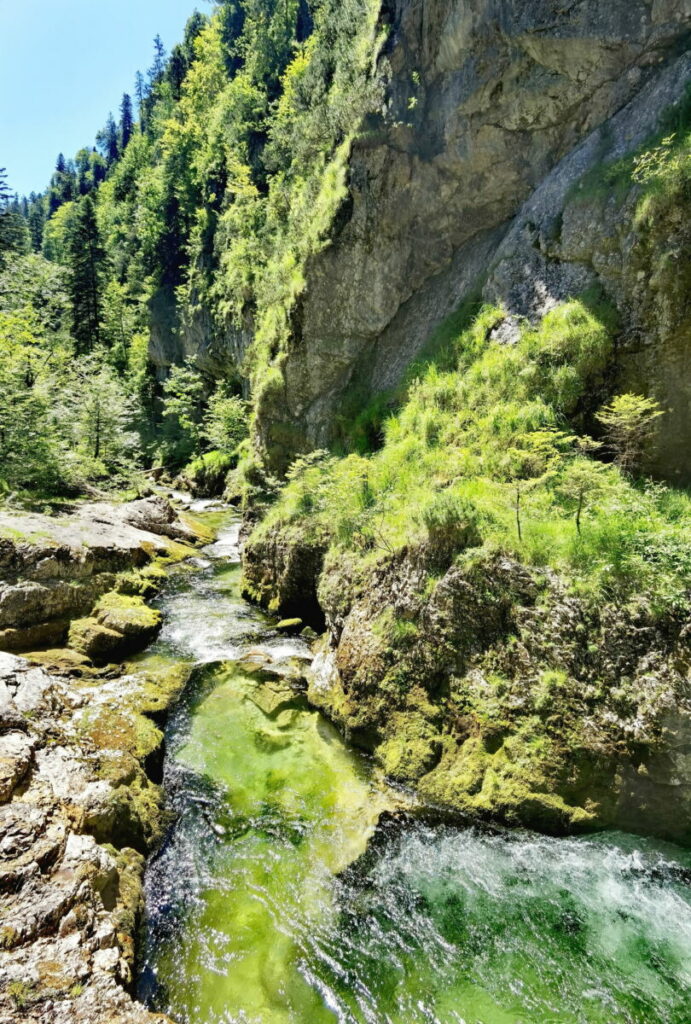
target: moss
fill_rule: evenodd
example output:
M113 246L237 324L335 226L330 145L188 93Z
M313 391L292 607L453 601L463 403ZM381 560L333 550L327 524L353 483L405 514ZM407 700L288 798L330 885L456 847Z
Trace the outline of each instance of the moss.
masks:
M122 634L103 625L96 618L88 617L83 619L73 620L70 626L68 636L68 643L71 648L89 658L100 659L112 657L116 657L123 646L124 638Z
M131 966L134 962L135 949L133 936L136 935L144 904L142 877L144 862L143 856L132 849L125 849L115 853L118 872L118 898L114 921L118 934L118 938L126 959Z
M287 633L299 633L302 629L304 625L302 618L290 618L288 619L284 619L278 622L275 628L278 632Z
M78 727L83 737L89 740L97 750L115 750L130 753L138 762L142 762L161 746L163 739L163 734L149 718L132 710L118 706L102 706L96 710L86 709L77 720Z
M417 780L431 770L438 761L441 751L441 744L439 732L422 714L413 712L396 712L391 715L387 725L385 738L377 750L377 757L389 777L404 780Z
M155 635L162 625L162 615L160 611L151 608L146 605L142 598L115 592L109 592L100 599L94 609L93 614L101 624L126 636L148 638L146 642Z
M422 796L466 814L501 820L516 825L535 827L545 831L560 833L594 828L603 825L595 806L587 807L568 804L558 790L559 783L554 774L554 746L550 737L535 733L533 722L526 722L496 748L481 735L472 736L459 744L448 737L440 765L421 780L419 787Z
M167 574L163 566L157 562L153 562L142 568L121 574L118 578L116 588L117 592L124 595L145 598L151 598L157 594L166 578Z
M180 484L194 494L206 497L214 497L222 495L224 491L228 475L237 466L237 456L218 451L211 451L192 461L182 470L179 480Z

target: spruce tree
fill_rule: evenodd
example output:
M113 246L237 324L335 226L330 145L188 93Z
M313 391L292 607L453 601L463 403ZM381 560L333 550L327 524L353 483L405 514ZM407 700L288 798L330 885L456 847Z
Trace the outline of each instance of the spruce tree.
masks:
M156 35L154 42L154 60L152 65L148 72L149 82L152 87L156 85L162 80L166 66L166 52L160 35Z
M104 253L101 246L95 208L91 195L87 195L80 202L77 208L69 242L68 254L70 277L70 295L72 315L72 330L78 353L90 352L100 340L101 308L102 304L102 280Z
M120 121L120 146L122 153L126 148L128 143L134 131L134 122L132 102L130 95L125 93L122 98L120 109L121 118Z
M111 112L105 126L98 134L97 139L98 144L101 148L107 164L109 168L116 162L120 154L119 136L118 129Z
M0 168L0 268L4 265L7 255L11 253L27 253L30 248L30 238L26 222L20 211L20 205L17 197L13 195L7 183L7 174L5 168Z
M137 106L140 129L143 133L146 129L147 102L149 95L149 90L145 78L141 71L137 71L135 81L135 95Z

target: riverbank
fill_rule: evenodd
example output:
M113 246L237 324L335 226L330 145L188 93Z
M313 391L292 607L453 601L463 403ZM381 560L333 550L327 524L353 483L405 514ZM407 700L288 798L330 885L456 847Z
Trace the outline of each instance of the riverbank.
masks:
M143 906L142 881L146 855L160 842L167 822L160 786L164 715L187 681L190 665L150 664L143 672L121 662L151 642L162 626L162 615L144 602L158 590L169 566L195 555L197 543L211 535L192 519L183 520L164 499L152 498L119 506L102 503L81 506L66 516L0 514L0 649L0 763L0 890L4 904L0 936L0 1022L139 1024L163 1020L139 1007L129 995L133 981L136 930Z

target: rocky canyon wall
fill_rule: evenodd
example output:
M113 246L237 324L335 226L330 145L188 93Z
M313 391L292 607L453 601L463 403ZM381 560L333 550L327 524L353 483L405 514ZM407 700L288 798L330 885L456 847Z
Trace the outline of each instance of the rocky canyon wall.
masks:
M348 195L332 242L309 263L289 352L280 358L283 387L274 387L258 404L258 441L270 466L282 471L296 451L329 445L342 410L396 385L440 323L472 294L503 304L516 316L536 318L567 297L598 285L620 311L621 327L616 369L619 384L653 394L671 414L664 421L668 439L654 469L675 478L685 475L684 453L691 439L688 299L667 286L659 267L681 265L689 252L688 229L679 222L652 246L635 218L636 186L622 194L582 195L576 185L593 169L637 149L657 130L668 109L684 97L691 75L689 0L530 0L395 0L384 7L392 28L381 66L388 81L385 105L364 123L351 152Z

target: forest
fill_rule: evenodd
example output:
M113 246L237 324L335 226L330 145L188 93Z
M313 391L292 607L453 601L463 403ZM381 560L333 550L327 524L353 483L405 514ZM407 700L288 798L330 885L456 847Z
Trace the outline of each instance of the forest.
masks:
M140 468L163 467L173 473L209 452L214 473L232 468L248 431L249 379L256 395L268 368L267 352L276 353L287 340L290 311L301 286L301 268L311 252L321 246L343 191L343 164L349 136L370 100L373 45L373 4L360 0L311 4L296 0L277 5L266 0L222 3L211 17L194 12L181 41L168 55L157 36L151 68L136 77L133 95L123 95L118 117L109 116L95 143L68 158L60 153L47 191L21 198L13 194L5 171L1 176L0 325L3 382L0 485L6 493L74 494L92 486L128 489ZM161 380L148 357L151 310L163 296L173 305L173 336L204 302L212 310L211 341L255 318L257 343L252 354L219 380L183 356Z

